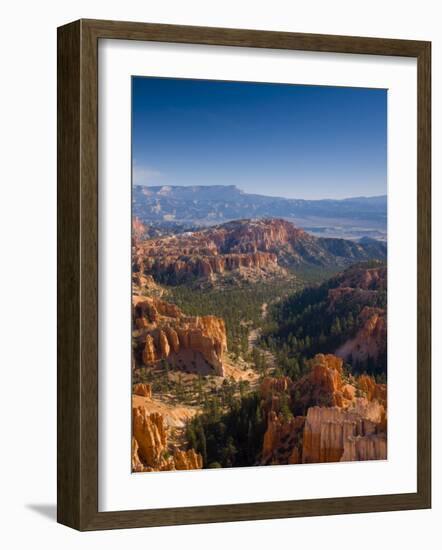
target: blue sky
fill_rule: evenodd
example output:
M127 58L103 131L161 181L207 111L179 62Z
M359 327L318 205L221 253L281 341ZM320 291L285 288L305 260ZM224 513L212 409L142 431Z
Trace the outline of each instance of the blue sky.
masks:
M387 90L328 87L141 77L134 77L132 81L133 90L132 119L133 184L154 185L235 185L246 192L305 199L338 198L387 194Z

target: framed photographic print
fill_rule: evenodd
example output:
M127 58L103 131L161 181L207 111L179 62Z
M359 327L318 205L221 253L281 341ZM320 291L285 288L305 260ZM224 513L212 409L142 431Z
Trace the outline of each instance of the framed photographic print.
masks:
M88 530L428 508L431 504L430 295L430 42L88 20L80 20L58 29L58 521L79 530Z

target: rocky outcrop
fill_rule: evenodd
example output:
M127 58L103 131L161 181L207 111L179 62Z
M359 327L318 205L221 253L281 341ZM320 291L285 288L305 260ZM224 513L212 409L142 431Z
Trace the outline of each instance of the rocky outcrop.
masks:
M192 281L196 278L209 279L222 277L226 274L234 273L240 277L255 280L287 275L285 267L304 264L313 265L347 265L352 262L376 257L385 258L385 249L381 246L368 248L362 244L341 239L326 239L314 237L284 219L257 219L237 220L198 231L192 231L135 242L133 254L135 270L153 276L156 281L171 284L178 284Z
M186 451L184 451L177 449L173 455L174 465L176 470L185 470L200 469L203 467L203 463L202 456L198 453L196 453L194 449L190 449Z
M254 274L261 279L273 274L283 274L282 270L278 266L276 254L259 252L247 254L228 254L208 256L200 256L197 251L193 256L184 257L182 254L176 255L171 254L166 256L163 252L160 257L147 256L144 261L144 269L159 280L174 282L185 282L195 277L202 278L210 278L214 275L222 275L234 271L240 271L245 276Z
M139 218L135 217L134 216L132 223L132 235L133 241L137 242L138 241L143 238L146 232L146 228L145 226Z
M143 397L150 398L152 398L152 392L151 385L147 383L138 383L133 385L133 394Z
M387 400L387 384L382 384L376 383L374 379L370 376L365 374L361 374L357 379L357 385L359 388L365 395L369 401L376 400L386 408Z
M289 391L293 384L291 378L284 376L282 377L266 377L261 383L260 388L260 392L262 399L261 406L265 414L270 420L270 414L275 412L278 416L284 407L284 412L286 415L289 405Z
M345 447L349 438L359 438L376 434L378 423L363 415L363 407L351 409L342 409L338 407L312 407L308 409L303 436L302 458L303 463L336 462L342 459ZM378 453L370 454L367 450L365 460L379 459Z
M144 295L148 294L150 296L160 298L164 294L164 290L161 286L156 283L151 275L144 275L138 270L132 273L132 295Z
M299 417L285 418L280 414L278 415L275 411L271 411L268 416L267 428L263 440L262 459L261 463L266 465L275 464L295 464L300 462L301 454L300 442L302 441L302 433L305 421L305 417Z
M195 232L190 232L137 242L133 252L133 258L134 270L154 277L157 281L175 284L187 282L196 278L211 280L215 277L222 277L227 274L236 273L239 277L256 280L286 273L278 264L278 258L271 243L272 236L277 234L276 226L270 226L267 231L249 231L245 236L242 223L237 228L224 226Z
M333 355L327 355L317 354L310 364L311 371L293 387L292 393L297 399L300 395L303 406L307 408L302 448L302 462L332 462L339 461L343 455L346 440L351 437L361 437L386 431L386 415L385 402L381 398L383 391L382 386L375 383L374 379L366 375L362 376L358 381L353 378L349 381L343 377L342 359ZM376 460L377 453L371 455L367 451L366 455ZM365 397L356 397L361 392L365 393Z
M333 311L337 305L345 299L347 303L360 304L363 306L369 306L375 304L380 293L387 291L387 268L383 265L378 265L375 267L367 267L355 265L349 268L331 280L333 284L328 291L329 311Z
M181 311L177 306L173 304L155 297L145 296L133 296L133 304L135 317L145 317L148 323L155 323L162 317L168 317L177 318L183 315Z
M385 432L380 434L373 434L362 436L349 436L344 442L344 448L341 461L345 462L350 461L379 460L387 460L387 437Z
M132 429L133 433L132 442L132 472L138 472L180 470L201 469L203 464L201 455L192 449L188 450L182 450L178 448L172 448L168 442L168 428L163 416L157 412L150 412L144 407L133 407L132 414Z
M224 375L224 357L227 350L227 340L225 324L223 319L212 316L191 317L184 315L177 306L156 298L135 296L133 302L133 308L134 338L139 355L144 365L150 366L164 360L173 366L189 372L196 372L202 374Z
M139 407L132 410L133 435L138 445L138 457L146 466L155 469L163 469L164 461L164 453L166 449L167 442L166 429L163 418L159 413L153 413L149 414L145 408Z
M339 286L339 287L329 289L328 294L328 309L331 313L337 308L335 307L345 300L349 303L368 304L374 303L378 295L377 290L367 290L363 289Z
M273 397L275 393L283 393L287 392L292 385L292 381L289 377L285 376L279 377L265 377L260 386L260 392L262 397L266 400Z
M365 362L370 358L377 359L381 354L386 352L387 338L387 334L386 311L380 308L374 308L366 306L358 316L363 326L359 329L354 338L350 339L337 349L335 354L345 359L351 358L353 362Z
M339 277L340 288L346 288L376 291L387 289L387 266L376 266L378 267L366 268L362 268L354 267L347 270Z
M139 454L139 448L137 440L133 436L132 438L132 453L131 458L132 472L141 472L143 471L145 467L141 461Z
M332 355L317 354L310 362L310 371L302 378L294 383L287 377L264 379L261 385L262 407L267 417L267 428L264 436L261 464L279 464L337 462L343 460L374 460L385 459L387 455L387 438L386 385L376 383L372 377L365 375L355 378L344 374L342 358Z
M317 405L331 407L335 406L342 407L348 406L355 393L355 389L345 382L343 378L343 360L339 357L329 354L317 354L310 362L310 369L309 373L295 383L291 389L292 398L294 410L303 415L309 407Z
M328 290L328 313L339 311L340 306L359 308L360 312L354 320L354 329L347 340L334 353L346 360L351 360L353 364L361 363L366 364L369 359L376 361L382 356L386 356L387 340L387 319L386 302L387 276L387 267L381 266L367 268L355 266L348 269L334 279L334 286Z

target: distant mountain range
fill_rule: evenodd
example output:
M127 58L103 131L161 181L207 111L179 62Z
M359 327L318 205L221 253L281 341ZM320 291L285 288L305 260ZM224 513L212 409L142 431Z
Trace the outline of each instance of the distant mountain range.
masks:
M358 197L339 200L331 199L313 200L293 199L245 193L232 184L225 186L133 186L133 215L146 224L152 223L177 222L190 225L213 225L236 219L249 218L283 218L293 221L299 226L312 229L312 233L324 236L345 236L336 231L337 227L353 227L354 233L353 238L368 236L378 238L386 233L387 205L387 195L372 197Z

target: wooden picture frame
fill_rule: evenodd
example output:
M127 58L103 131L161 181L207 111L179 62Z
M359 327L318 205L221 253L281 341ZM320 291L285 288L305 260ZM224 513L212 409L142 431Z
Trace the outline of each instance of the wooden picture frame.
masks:
M430 251L431 89L430 85L431 43L416 41L183 26L95 20L80 20L58 28L58 412L58 522L79 530L91 530L310 516L429 508L431 504L431 387L430 383L431 309ZM116 39L323 52L413 57L417 59L418 75L418 198L418 285L417 468L417 492L413 493L208 506L107 512L98 512L98 160L98 43L99 39Z

